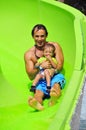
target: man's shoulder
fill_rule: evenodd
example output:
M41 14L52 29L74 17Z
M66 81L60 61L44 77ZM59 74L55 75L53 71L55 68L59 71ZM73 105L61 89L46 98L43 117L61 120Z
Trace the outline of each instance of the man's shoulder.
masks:
M57 42L47 42L54 45L55 46L56 54L58 53L56 52L62 52L62 49L59 43Z
M50 41L47 43L52 44L56 47L60 46L58 42L52 42Z
M32 57L34 53L34 47L31 48L25 52L24 56L27 57Z

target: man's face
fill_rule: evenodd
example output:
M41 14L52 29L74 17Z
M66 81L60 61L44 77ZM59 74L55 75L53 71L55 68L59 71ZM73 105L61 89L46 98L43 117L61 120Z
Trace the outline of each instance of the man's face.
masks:
M46 40L46 35L45 30L41 29L39 30L35 29L34 32L34 33L33 37L36 45L40 47L41 47L45 44Z

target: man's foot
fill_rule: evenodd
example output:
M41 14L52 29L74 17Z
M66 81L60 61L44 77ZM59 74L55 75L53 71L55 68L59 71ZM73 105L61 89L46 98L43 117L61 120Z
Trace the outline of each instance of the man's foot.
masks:
M50 95L51 98L50 99L49 106L52 106L56 104L57 103L57 99L61 96L61 92L60 85L58 84L54 84L53 88L51 88Z
M45 108L33 97L29 97L28 102L31 107L37 110L43 110Z
M52 106L56 104L58 96L57 98L57 96L56 91L55 93L54 88L50 93L50 99L49 106Z

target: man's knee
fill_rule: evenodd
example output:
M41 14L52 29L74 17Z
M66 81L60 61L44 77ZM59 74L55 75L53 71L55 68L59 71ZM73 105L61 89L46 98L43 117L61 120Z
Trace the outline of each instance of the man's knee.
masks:
M55 83L51 89L51 93L53 90L59 97L61 94L61 88L59 83Z

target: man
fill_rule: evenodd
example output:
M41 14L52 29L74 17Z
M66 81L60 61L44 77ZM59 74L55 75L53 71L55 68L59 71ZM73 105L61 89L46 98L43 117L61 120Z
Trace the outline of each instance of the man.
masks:
M57 43L51 42L47 42L46 39L48 35L48 34L47 30L45 26L41 24L38 24L34 26L32 30L32 36L34 40L35 44L32 48L27 51L24 56L26 71L30 79L33 80L38 72L42 69L47 69L51 67L51 65L49 61L46 61L41 64L41 65L36 68L35 69L35 65L37 61L37 59L38 59L43 56L43 51L45 44L53 44L55 47L55 57L57 61L58 62L57 67L56 75L54 75L51 81L51 90L49 95L45 93L46 87L46 82L45 80L41 80L36 87L36 90L33 97L29 97L28 104L29 102L29 105L35 109L39 110L43 110L44 108L42 104L43 103L43 99L45 96L49 97L50 95L50 101L49 105L51 106L55 104L57 100L57 99L61 94L61 90L63 87L65 83L65 80L63 75L59 73L62 69L64 61L64 58L62 50L59 44Z

